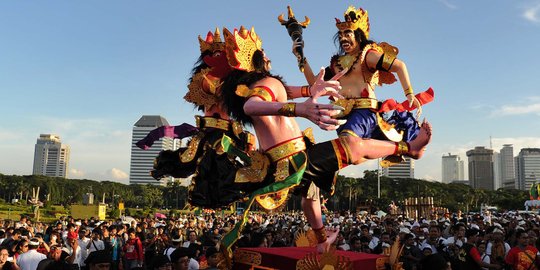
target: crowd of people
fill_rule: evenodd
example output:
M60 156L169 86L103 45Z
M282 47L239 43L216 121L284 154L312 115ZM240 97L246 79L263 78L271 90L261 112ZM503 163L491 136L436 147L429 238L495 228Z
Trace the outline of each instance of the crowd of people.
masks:
M224 215L207 213L199 215L192 214L163 219L153 217L137 218L128 222L124 219L101 221L94 219L75 219L71 217L62 218L51 224L36 222L24 216L17 221L3 220L0 229L0 269L16 270L79 269L217 269L220 241L223 235L230 230L241 217L234 214ZM400 258L404 269L538 269L538 248L540 244L540 216L528 213L449 215L445 217L412 220L398 216L379 217L375 215L358 214L346 211L329 213L325 216L325 226L339 228L339 235L334 244L338 250L386 255L390 246L398 239L403 246ZM301 211L275 214L251 214L236 247L287 247L295 245L295 239L299 232L307 232L310 228Z

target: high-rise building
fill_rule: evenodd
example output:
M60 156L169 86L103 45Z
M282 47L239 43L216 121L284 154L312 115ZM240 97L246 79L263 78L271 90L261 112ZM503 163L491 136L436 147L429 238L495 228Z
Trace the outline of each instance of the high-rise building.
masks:
M414 160L408 157L404 157L405 161L402 162L393 166L387 168L383 168L382 171L383 175L390 178L414 178Z
M537 182L540 177L540 148L523 148L515 159L516 163L516 177L518 184L518 188L522 190L529 190L532 184Z
M513 151L513 144L505 144L501 150L500 149L500 154L499 158L500 162L500 174L502 183L502 187L506 189L517 189L518 187L516 182L515 171L515 165Z
M464 181L464 161L457 155L453 155L449 152L447 156L443 155L442 160L442 183L451 183L455 181Z
M169 124L166 119L158 115L144 115L134 124L131 145L131 158L129 182L131 184L142 184L165 185L168 179L163 177L160 181L155 180L150 174L150 172L153 168L153 162L161 150L174 150L174 138L164 137L154 142L150 148L146 150L141 149L134 144L144 138L148 133L156 128L167 125Z
M501 167L500 159L500 155L498 152L494 151L493 152L492 160L493 164L493 176L494 186L494 190L496 190L502 187Z
M489 190L494 190L493 158L493 150L478 146L475 149L467 151L466 154L468 158L468 166L469 182L471 187L475 188L479 188Z
M35 149L33 167L33 175L41 175L67 178L68 174L69 161L70 149L68 145L62 144L59 136L52 134L41 134L35 145Z

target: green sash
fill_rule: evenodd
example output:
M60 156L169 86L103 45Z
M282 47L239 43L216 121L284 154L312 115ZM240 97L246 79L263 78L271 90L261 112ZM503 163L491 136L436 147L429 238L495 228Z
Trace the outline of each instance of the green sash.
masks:
M237 222L233 229L224 236L222 240L222 245L227 249L228 254L232 255L231 247L239 238L242 230L247 222L250 209L257 196L274 193L284 189L289 189L299 185L306 167L307 157L303 151L292 156L291 162L293 162L298 170L282 181L273 183L254 191L249 195L246 207L244 210L241 221ZM221 142L225 152L240 157L245 162L250 163L251 159L248 155L234 146L230 137L224 135Z

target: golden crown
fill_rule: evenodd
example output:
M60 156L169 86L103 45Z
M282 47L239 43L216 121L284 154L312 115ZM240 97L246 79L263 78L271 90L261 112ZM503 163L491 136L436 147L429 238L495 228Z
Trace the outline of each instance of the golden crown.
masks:
M236 69L250 72L255 70L252 59L254 53L258 50L262 50L262 42L257 35L253 27L252 27L250 32L241 25L240 30L235 29L234 34L224 27L225 47L227 58L230 66Z
M207 51L212 51L210 52L219 51L223 51L225 47L225 43L221 40L221 36L220 32L218 28L217 27L214 34L210 31L208 32L205 40L202 39L200 35L198 36L200 47L200 49L201 53Z
M336 18L336 25L339 30L353 30L360 29L365 35L368 40L370 27L368 13L367 11L361 8L355 9L354 5L349 7L344 14L345 21L343 22Z

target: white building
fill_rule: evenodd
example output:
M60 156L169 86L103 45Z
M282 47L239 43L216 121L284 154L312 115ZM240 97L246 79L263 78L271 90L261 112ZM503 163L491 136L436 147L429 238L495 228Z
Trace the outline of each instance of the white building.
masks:
M382 171L383 175L390 178L414 178L414 160L408 157L404 157L405 161L402 162L393 166L387 168L383 168Z
M464 161L457 155L453 155L449 152L447 156L443 155L442 158L442 183L451 183L455 181L464 181Z
M492 155L493 161L492 159L493 165L493 181L494 190L496 190L502 187L503 187L502 180L501 172L501 168L500 153L493 151L493 157Z
M68 174L69 161L70 149L68 145L62 144L59 136L52 134L40 134L40 136L37 140L35 147L33 167L33 175L42 175L54 177L60 177L67 178Z
M153 168L154 159L158 156L159 152L163 150L175 150L174 142L173 138L164 137L159 140L154 142L150 148L146 150L141 149L134 144L144 138L148 133L156 128L167 125L169 124L166 119L158 115L144 115L134 124L132 136L131 149L131 158L129 182L131 184L142 184L165 185L170 178L163 178L159 181L155 180L150 174L150 172Z
M506 189L517 189L518 187L516 180L515 171L515 165L513 151L513 144L505 144L500 151L500 155L499 159L500 161L500 174L502 182L502 187Z
M540 148L523 148L515 159L516 163L516 178L518 181L518 185L519 189L524 190L529 190L532 184L538 182L540 175Z

